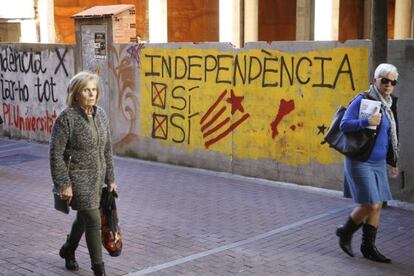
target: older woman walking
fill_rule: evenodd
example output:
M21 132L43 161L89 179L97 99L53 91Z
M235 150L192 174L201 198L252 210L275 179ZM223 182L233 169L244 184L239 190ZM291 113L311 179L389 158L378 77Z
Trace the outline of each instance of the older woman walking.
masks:
M359 131L369 126L376 126L377 132L374 146L369 155L368 160L362 161L357 158L346 157L344 164L344 197L351 197L359 205L353 210L345 224L337 228L336 234L339 238L339 244L343 251L349 255L354 256L351 245L352 235L362 226L363 235L360 249L364 257L377 262L389 263L392 261L380 253L375 244L377 231L379 225L382 206L382 202L392 200L387 171L387 164L390 165L390 173L392 177L398 175L398 169L397 165L398 153L396 98L391 95L397 83L398 73L395 66L383 63L379 65L375 70L373 83L366 92L367 98L373 100L381 102L381 112L374 114L364 119L358 119L359 110L363 96L359 95L352 102L343 117L340 127L343 132L352 132Z
M71 79L68 87L67 108L61 112L53 126L50 144L50 167L55 191L70 202L72 209L77 211L76 217L66 241L60 250L59 255L65 259L65 265L68 270L78 270L79 266L75 257L75 251L84 232L93 270L95 275L106 275L102 255L102 248L100 236L101 222L99 207L103 183L106 183L110 191L115 190L117 186L115 183L112 157L111 138L108 120L103 109L95 105L100 95L99 77L93 73L84 71L77 74Z

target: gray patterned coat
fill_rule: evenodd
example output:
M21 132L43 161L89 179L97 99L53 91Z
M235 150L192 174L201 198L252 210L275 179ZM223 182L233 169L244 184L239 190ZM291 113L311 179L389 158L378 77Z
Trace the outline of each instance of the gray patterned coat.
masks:
M99 208L100 197L103 183L109 184L114 182L114 173L112 156L111 139L108 120L104 111L101 107L94 106L94 121L98 135L94 136L87 115L78 105L77 107L67 108L60 113L53 126L51 137L49 154L51 173L55 190L60 192L66 187L72 185L73 197L71 205L74 210L80 210L94 208Z

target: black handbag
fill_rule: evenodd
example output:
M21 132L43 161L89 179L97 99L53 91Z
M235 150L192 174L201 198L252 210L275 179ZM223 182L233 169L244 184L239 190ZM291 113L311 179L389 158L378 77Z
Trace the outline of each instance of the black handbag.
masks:
M66 214L69 214L70 209L69 208L69 201L66 199L62 199L60 194L54 192L54 208L57 210Z
M340 106L336 112L329 128L325 136L325 141L333 148L344 155L350 157L363 161L368 160L369 156L374 145L375 141L376 130L367 129L363 129L359 131L355 132L351 132L345 133L340 130L340 124L346 110L345 106Z

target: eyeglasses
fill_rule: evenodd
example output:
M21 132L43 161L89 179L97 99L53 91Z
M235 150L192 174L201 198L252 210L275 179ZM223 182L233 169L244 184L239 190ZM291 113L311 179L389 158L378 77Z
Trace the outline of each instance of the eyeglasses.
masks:
M386 84L391 83L392 86L396 86L397 84L397 80L391 80L387 78L381 78L381 84Z

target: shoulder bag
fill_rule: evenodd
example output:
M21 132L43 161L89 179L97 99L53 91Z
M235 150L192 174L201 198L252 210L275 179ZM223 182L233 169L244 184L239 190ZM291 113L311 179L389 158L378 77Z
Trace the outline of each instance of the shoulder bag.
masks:
M325 136L325 140L331 147L339 152L344 155L350 157L355 158L361 161L365 161L368 159L375 142L376 130L367 129L363 129L359 131L355 132L351 132L345 133L340 130L340 124L343 117L347 108L341 105L336 112L330 126L328 131ZM363 97L366 97L365 92Z

